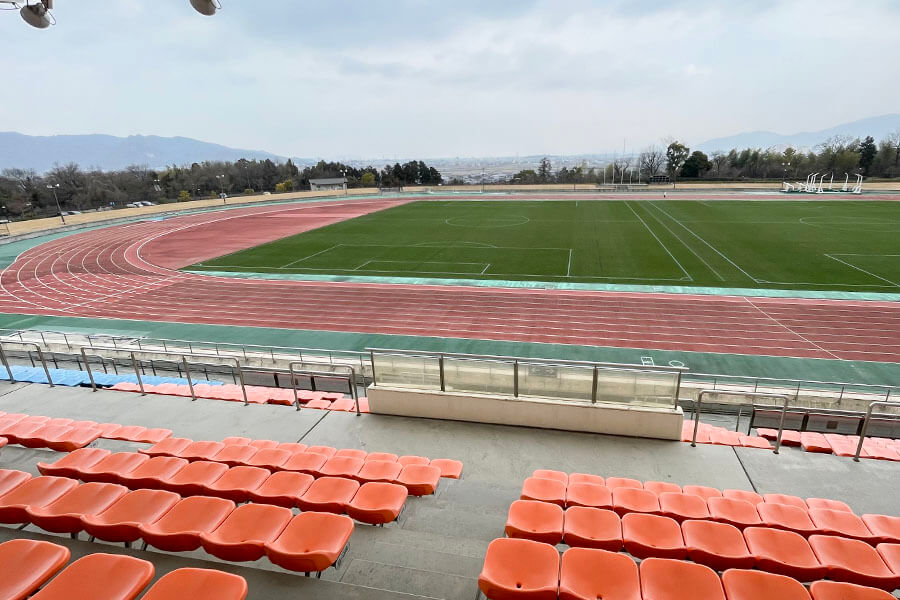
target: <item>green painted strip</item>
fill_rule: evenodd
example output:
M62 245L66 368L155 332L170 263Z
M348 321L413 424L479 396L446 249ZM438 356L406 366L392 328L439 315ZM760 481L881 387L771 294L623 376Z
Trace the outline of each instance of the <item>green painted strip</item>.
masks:
M87 334L101 334L211 342L361 351L371 347L526 357L640 364L643 358L651 358L656 365L668 365L672 362L682 363L694 372L744 376L830 381L877 385L889 385L900 380L900 363L799 358L640 349L466 339L305 330L299 330L86 318L0 314L0 329L29 329Z
M631 292L760 297L884 301L900 301L900 294L884 293L802 290L787 290L744 288L732 288L613 284L600 284L542 281L455 279L409 277L350 276L338 275L288 274L209 270L209 271L193 269L182 271L199 275L247 279L272 280L340 282L375 283L385 284L509 288Z

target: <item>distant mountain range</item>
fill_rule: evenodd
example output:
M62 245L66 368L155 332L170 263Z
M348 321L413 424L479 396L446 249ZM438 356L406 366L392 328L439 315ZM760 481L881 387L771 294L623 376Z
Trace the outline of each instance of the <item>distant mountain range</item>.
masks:
M868 135L873 136L877 142L887 135L900 130L900 114L890 114L846 123L820 131L795 133L785 135L767 131L748 132L714 139L695 145L694 149L701 150L708 153L715 151L727 151L731 149L782 147L790 146L796 149L804 149L811 148L834 136L846 136L863 138Z
M284 162L285 158L267 152L237 149L184 137L135 136L121 137L100 134L82 135L31 136L12 132L0 132L0 168L32 168L39 172L46 172L56 164L78 163L84 169L96 167L105 170L120 169L130 165L144 165L154 168L161 168L167 165L182 165L209 160L234 161L242 158L263 160L267 159Z

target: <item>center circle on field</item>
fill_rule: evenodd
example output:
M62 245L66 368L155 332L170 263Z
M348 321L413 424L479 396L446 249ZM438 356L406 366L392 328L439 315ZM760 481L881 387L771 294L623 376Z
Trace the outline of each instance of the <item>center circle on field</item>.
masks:
M824 216L811 216L798 219L802 224L818 227L851 231L865 230L870 231L893 231L900 226L900 221L875 217L861 216Z
M526 224L530 222L529 218L523 215L509 215L511 216L489 218L467 217L454 217L445 219L445 223L451 226L473 228L497 228L518 226Z

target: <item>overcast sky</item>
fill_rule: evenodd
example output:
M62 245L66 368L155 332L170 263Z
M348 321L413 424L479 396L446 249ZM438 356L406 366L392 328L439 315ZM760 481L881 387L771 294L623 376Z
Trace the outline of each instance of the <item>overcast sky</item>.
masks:
M0 129L32 134L84 133L180 135L242 148L266 150L287 156L341 158L430 157L585 153L639 148L669 136L697 143L713 137L761 129L785 133L822 129L847 121L900 111L900 3L896 0L621 0L221 0L225 8L213 18L196 14L186 0L56 0L57 27L42 31L29 28L16 14L0 12L3 94Z

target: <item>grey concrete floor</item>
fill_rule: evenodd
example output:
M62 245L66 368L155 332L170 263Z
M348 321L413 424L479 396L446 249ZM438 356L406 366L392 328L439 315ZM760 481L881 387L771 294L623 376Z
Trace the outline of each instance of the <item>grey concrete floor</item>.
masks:
M435 496L410 499L399 520L382 528L358 524L341 568L328 570L321 579L307 579L274 566L266 560L243 564L224 563L200 551L175 555L156 551L125 550L119 546L54 537L30 527L22 531L0 527L0 540L21 536L52 539L71 547L75 556L98 551L133 554L155 562L158 576L183 565L217 568L244 575L250 584L250 599L306 598L337 599L426 597L471 600L487 542L502 535L508 507L518 496L522 482L534 469L547 468L662 481L840 499L860 513L900 514L900 465L871 460L855 463L850 459L807 453L786 447L779 456L769 451L703 445L693 448L684 443L502 426L309 410L298 411L282 406L244 406L240 403L155 396L77 388L52 388L41 385L0 383L0 411L170 428L176 436L215 440L234 435L377 451L461 459L465 465L460 481L442 480ZM0 468L25 470L36 474L36 462L56 460L60 455L51 451L8 447L0 455ZM100 440L98 445L116 450L137 449L140 444ZM728 427L728 418L710 414L709 422Z

